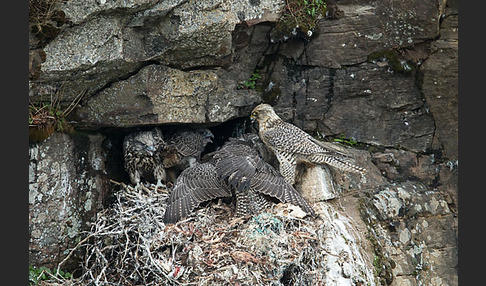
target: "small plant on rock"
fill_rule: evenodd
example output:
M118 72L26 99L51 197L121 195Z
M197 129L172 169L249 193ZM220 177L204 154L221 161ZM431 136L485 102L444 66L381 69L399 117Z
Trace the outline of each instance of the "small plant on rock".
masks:
M72 274L69 272L65 272L61 270L57 273L54 271L46 267L42 266L37 268L29 265L29 284L30 286L39 285L41 281L47 281L54 280L59 282L59 281L72 278Z
M346 138L345 134L343 133L342 132L339 136L339 137L333 139L334 142L338 142L343 144L345 145L352 146L352 147L357 145L358 143L357 141L351 138Z
M45 140L52 135L54 131L69 133L73 130L72 126L67 121L67 117L74 109L78 104L82 97L82 93L77 96L66 108L61 108L60 92L57 92L55 95L51 96L49 100L45 101L41 100L29 103L29 143L37 142Z
M284 10L280 19L270 34L272 41L284 41L290 38L299 36L305 40L309 40L314 35L317 30L317 24L319 20L325 16L327 6L324 0L286 0L285 10Z
M262 78L262 77L257 69L255 72L253 72L249 79L248 79L241 84L238 85L238 89L244 89L242 88L251 89L255 89L256 87L256 82L257 80Z
M44 46L58 35L62 26L68 22L66 18L65 13L58 8L57 5L63 2L60 0L29 0L29 26L32 32L37 35L40 41L40 47Z

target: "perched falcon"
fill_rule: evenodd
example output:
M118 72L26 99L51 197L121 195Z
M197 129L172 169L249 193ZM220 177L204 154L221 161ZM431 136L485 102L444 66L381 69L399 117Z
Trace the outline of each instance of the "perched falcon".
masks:
M153 182L157 183L156 188L164 185L161 183L166 181L166 172L162 165L160 158L158 154L165 148L166 144L163 137L162 131L158 128L147 131L134 132L125 136L123 144L124 162L124 166L129 175L131 183L138 187L142 178L147 181Z
M204 128L204 129L178 131L169 139L167 147L161 155L163 164L166 169L171 168L168 175L169 175L171 181L175 181L175 178L178 172L180 172L190 166L194 165L195 162L200 162L201 154L208 143L212 143L211 139L215 137L209 129Z
M283 121L275 112L269 104L260 104L253 109L250 117L252 122L258 121L260 138L275 154L279 162L279 171L289 183L294 184L297 164L304 162L315 164L327 164L341 170L364 174L366 170L353 164L352 158L338 150L332 143L322 142L314 138L294 125Z
M224 144L222 148L206 156L208 162L190 167L181 173L177 179L170 197L164 218L165 223L173 223L185 217L202 202L219 197L226 197L234 195L236 199L236 215L245 215L257 213L269 205L268 197L272 197L284 202L299 206L307 213L314 216L315 212L300 194L270 165L263 160L255 149L254 140L259 138L255 134L246 134L239 138L232 138Z

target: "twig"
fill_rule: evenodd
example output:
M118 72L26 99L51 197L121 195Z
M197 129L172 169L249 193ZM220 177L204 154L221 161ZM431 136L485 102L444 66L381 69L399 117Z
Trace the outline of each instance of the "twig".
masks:
M294 14L291 8L290 7L289 2L290 1L286 0L286 4L287 8L295 22L296 22L296 26L297 25L300 23L297 20L297 18Z
M60 268L72 255L77 248L87 241L87 240L95 235L93 232L92 234L90 234L78 243L69 253L62 261L58 264L56 272L56 275L59 275Z
M67 116L74 110L86 93L87 89L81 91L71 102L67 108L62 112L64 116Z

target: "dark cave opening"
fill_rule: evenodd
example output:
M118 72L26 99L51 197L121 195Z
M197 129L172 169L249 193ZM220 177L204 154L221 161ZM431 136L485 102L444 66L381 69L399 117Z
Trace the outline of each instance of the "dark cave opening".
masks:
M243 134L252 132L256 134L256 130L252 125L248 117L242 117L230 120L217 125L197 124L156 125L141 126L126 128L106 128L99 131L105 138L102 144L103 151L106 156L105 160L106 164L106 172L108 177L115 181L129 184L130 182L128 174L124 168L123 143L125 136L133 132L144 131L150 130L156 127L161 129L165 139L169 138L177 131L183 128L188 129L208 128L214 135L213 143L208 144L201 155L203 156L208 153L215 151L220 147L231 137L237 137Z

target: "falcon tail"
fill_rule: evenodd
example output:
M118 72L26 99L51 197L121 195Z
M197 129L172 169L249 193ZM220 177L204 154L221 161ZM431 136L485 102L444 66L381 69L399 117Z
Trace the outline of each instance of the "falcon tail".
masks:
M312 160L312 162L317 163L325 163L337 169L349 172L358 173L363 175L368 171L364 168L362 168L353 164L347 159L343 158L326 156L322 156L319 160ZM317 158L312 158L315 159Z

